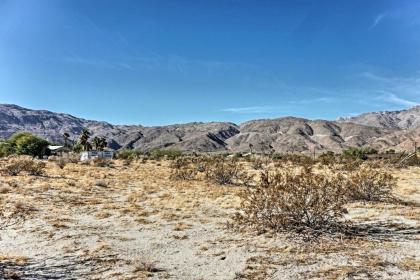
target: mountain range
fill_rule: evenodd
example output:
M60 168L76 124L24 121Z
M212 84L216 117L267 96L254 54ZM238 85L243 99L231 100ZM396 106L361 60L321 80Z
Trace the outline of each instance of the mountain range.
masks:
M349 118L341 118L335 121L321 120L311 120L293 117L285 117L274 119L253 120L238 124L227 122L210 122L206 123L198 122L163 126L115 125L106 122L82 119L68 114L56 113L44 110L33 110L10 104L0 104L0 138L6 139L16 132L27 131L45 138L54 143L63 143L63 133L68 132L72 141L77 141L82 130L86 128L95 136L105 136L111 149L120 149L124 148L146 150L158 148L174 148L189 152L250 152L250 144L255 152L276 152L280 153L295 152L312 153L315 149L317 153L328 151L339 152L346 148L368 146L381 150L393 149L398 151L412 149L414 141L420 142L420 105L406 110L386 112L372 112Z

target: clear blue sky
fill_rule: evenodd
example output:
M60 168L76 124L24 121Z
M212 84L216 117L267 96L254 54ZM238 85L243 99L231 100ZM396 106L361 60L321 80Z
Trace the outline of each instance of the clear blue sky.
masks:
M196 121L232 121L238 123L250 119L279 117L288 115L329 119L371 111L401 109L420 103L420 1L395 0L391 1L341 0L303 1L179 0L128 1L120 0L0 0L0 103L12 103L31 108L64 112L90 119L105 120L113 123L155 125Z

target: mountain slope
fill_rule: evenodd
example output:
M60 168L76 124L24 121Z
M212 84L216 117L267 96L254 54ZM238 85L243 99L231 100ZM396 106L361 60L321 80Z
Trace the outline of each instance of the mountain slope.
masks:
M312 120L290 117L274 119L249 121L238 125L227 122L192 123L162 126L146 127L139 125L114 125L104 122L81 119L70 115L42 110L31 110L14 105L0 104L0 138L9 138L14 132L27 131L36 134L56 143L63 143L62 135L66 132L70 134L70 139L76 141L84 127L92 132L92 136L103 136L108 139L109 145L112 149L129 148L148 150L156 148L175 148L190 152L246 152L250 150L250 143L253 150L259 152L277 152L281 153L292 152L333 151L338 152L348 147L369 145L381 149L404 149L410 146L412 142L420 136L420 107L415 107L409 110L394 112L369 113L350 119L342 119L338 121ZM401 129L410 127L410 131Z
M343 118L338 121L342 122L348 122L371 126L384 128L401 129L411 129L420 128L420 106L416 106L406 110L395 111L375 112L361 114L361 115L349 118Z

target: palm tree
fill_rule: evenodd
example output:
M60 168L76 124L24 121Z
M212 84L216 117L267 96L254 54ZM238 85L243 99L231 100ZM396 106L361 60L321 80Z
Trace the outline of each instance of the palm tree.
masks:
M107 142L105 137L101 137L99 143L99 147L100 151L103 151L107 146Z
M67 147L68 145L68 140L70 136L69 133L65 132L63 135L64 141L64 146Z
M92 141L92 144L95 150L99 151L100 149L100 144L101 146L100 140L101 142L100 138L99 138L95 136Z
M83 146L84 150L85 151L89 151L89 150L91 146L89 142L88 141L90 137L91 133L86 129L84 129L81 134L79 139L79 143Z
M106 148L107 144L106 138L102 137L97 137L95 136L92 141L92 144L95 150L99 151L103 151Z

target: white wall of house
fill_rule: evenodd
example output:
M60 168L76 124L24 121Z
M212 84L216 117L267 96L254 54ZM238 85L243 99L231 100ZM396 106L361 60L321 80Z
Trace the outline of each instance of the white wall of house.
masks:
M81 153L81 161L89 160L95 158L99 158L112 159L114 154L113 151L87 151Z

